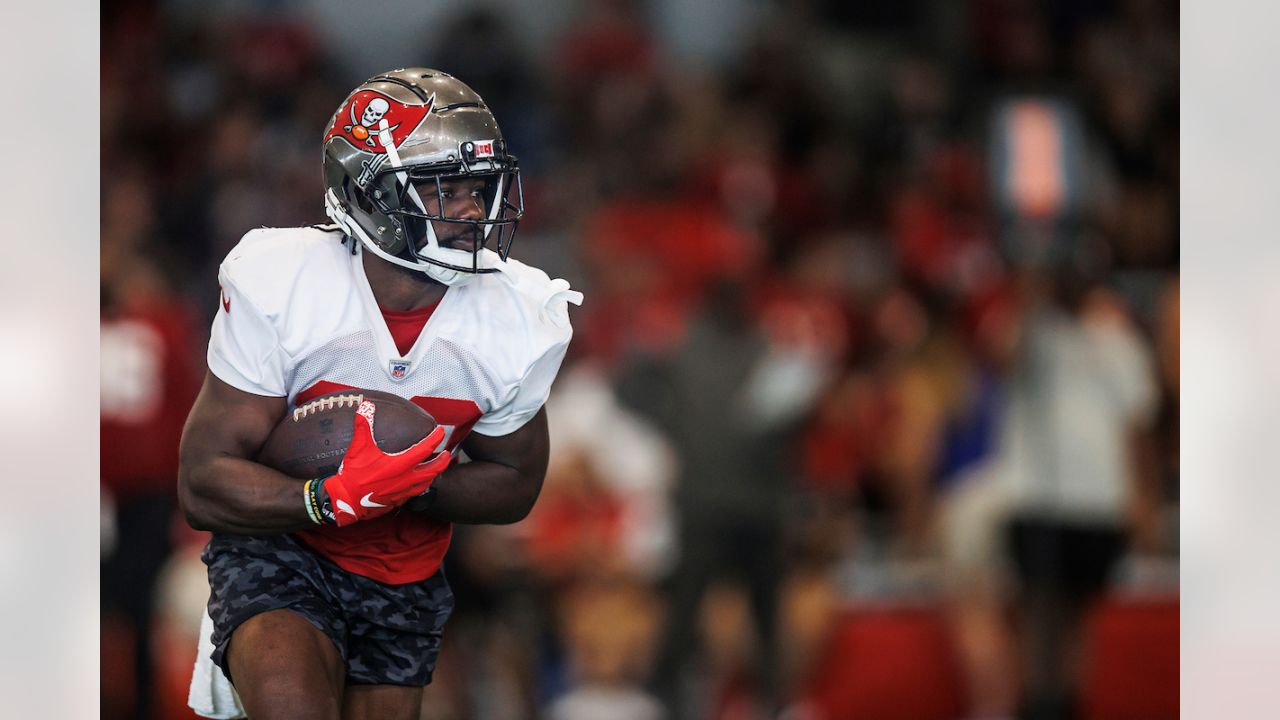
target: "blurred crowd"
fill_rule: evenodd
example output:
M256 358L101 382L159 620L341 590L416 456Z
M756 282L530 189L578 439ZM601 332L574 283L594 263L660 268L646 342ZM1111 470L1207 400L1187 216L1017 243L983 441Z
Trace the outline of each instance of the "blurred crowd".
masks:
M527 210L512 254L585 292L573 344L549 404L553 460L532 516L517 525L459 527L445 566L458 601L422 718L533 718L1156 717L1177 715L1178 359L1178 6L1157 0L730 3L755 10L737 45L700 59L683 50L644 0L580 0L548 50L530 48L509 16L482 1L458 5L401 64L442 68L475 88L492 107L522 167ZM244 3L243 11L204 16L181 3L123 2L103 6L101 81L102 278L103 717L181 717L206 583L198 555L206 537L184 527L174 497L177 436L203 372L203 352L217 303L216 265L249 228L323 223L319 138L334 110L365 73L352 75L291 3ZM718 30L681 26L683 40Z

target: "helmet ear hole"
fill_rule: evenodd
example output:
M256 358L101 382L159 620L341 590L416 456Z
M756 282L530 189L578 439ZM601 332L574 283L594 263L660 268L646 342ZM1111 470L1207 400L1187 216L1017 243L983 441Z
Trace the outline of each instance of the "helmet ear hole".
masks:
M358 208L366 214L373 214L376 210L372 201L368 194L356 187L350 194Z

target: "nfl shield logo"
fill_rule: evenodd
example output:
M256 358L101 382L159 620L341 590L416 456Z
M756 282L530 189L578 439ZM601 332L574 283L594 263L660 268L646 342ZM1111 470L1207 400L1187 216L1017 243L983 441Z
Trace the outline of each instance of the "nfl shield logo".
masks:
M394 360L389 362L390 375L395 380L400 380L404 378L410 365L409 361L405 360Z

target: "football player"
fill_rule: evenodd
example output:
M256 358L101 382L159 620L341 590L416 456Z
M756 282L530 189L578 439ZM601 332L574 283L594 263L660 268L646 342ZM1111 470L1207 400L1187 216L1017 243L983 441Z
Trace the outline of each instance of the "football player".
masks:
M232 716L242 708L227 709L226 679L253 720L277 718L416 718L434 667L453 597L440 569L454 523L512 523L525 517L538 496L548 460L548 432L543 406L572 336L566 304L582 300L566 283L508 257L523 205L518 165L482 97L454 77L433 69L407 68L375 76L354 90L339 107L323 135L325 204L332 225L250 231L220 266L221 305L211 331L206 380L189 417L181 444L180 499L189 524L214 533L203 554L211 586L205 642L192 687L192 706L206 714ZM372 420L356 415L356 434L338 473L306 483L254 462L255 454L285 413L317 396L349 388L382 390L414 401L441 425L417 446L393 457L366 440ZM468 461L449 462L461 450Z

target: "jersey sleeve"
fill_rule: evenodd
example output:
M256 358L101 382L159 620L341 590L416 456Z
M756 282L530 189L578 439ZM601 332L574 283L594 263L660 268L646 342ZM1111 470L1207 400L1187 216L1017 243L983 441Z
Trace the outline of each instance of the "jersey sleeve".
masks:
M534 361L516 388L512 399L502 406L483 416L474 427L475 432L488 436L502 436L516 431L532 418L549 398L551 386L556 377L567 350L568 339L553 346Z
M569 289L568 283L563 280L548 281L543 274L539 288L534 336L540 338L533 343L545 349L528 365L507 402L482 416L474 427L474 431L487 436L503 436L518 430L538 412L548 399L551 387L563 362L572 334L572 330L567 310L568 304L580 305L583 294Z
M287 395L287 357L281 348L275 326L244 292L240 291L224 269L220 274L219 281L222 289L221 304L213 323L207 357L209 369L218 378L237 389L257 395L280 397Z

